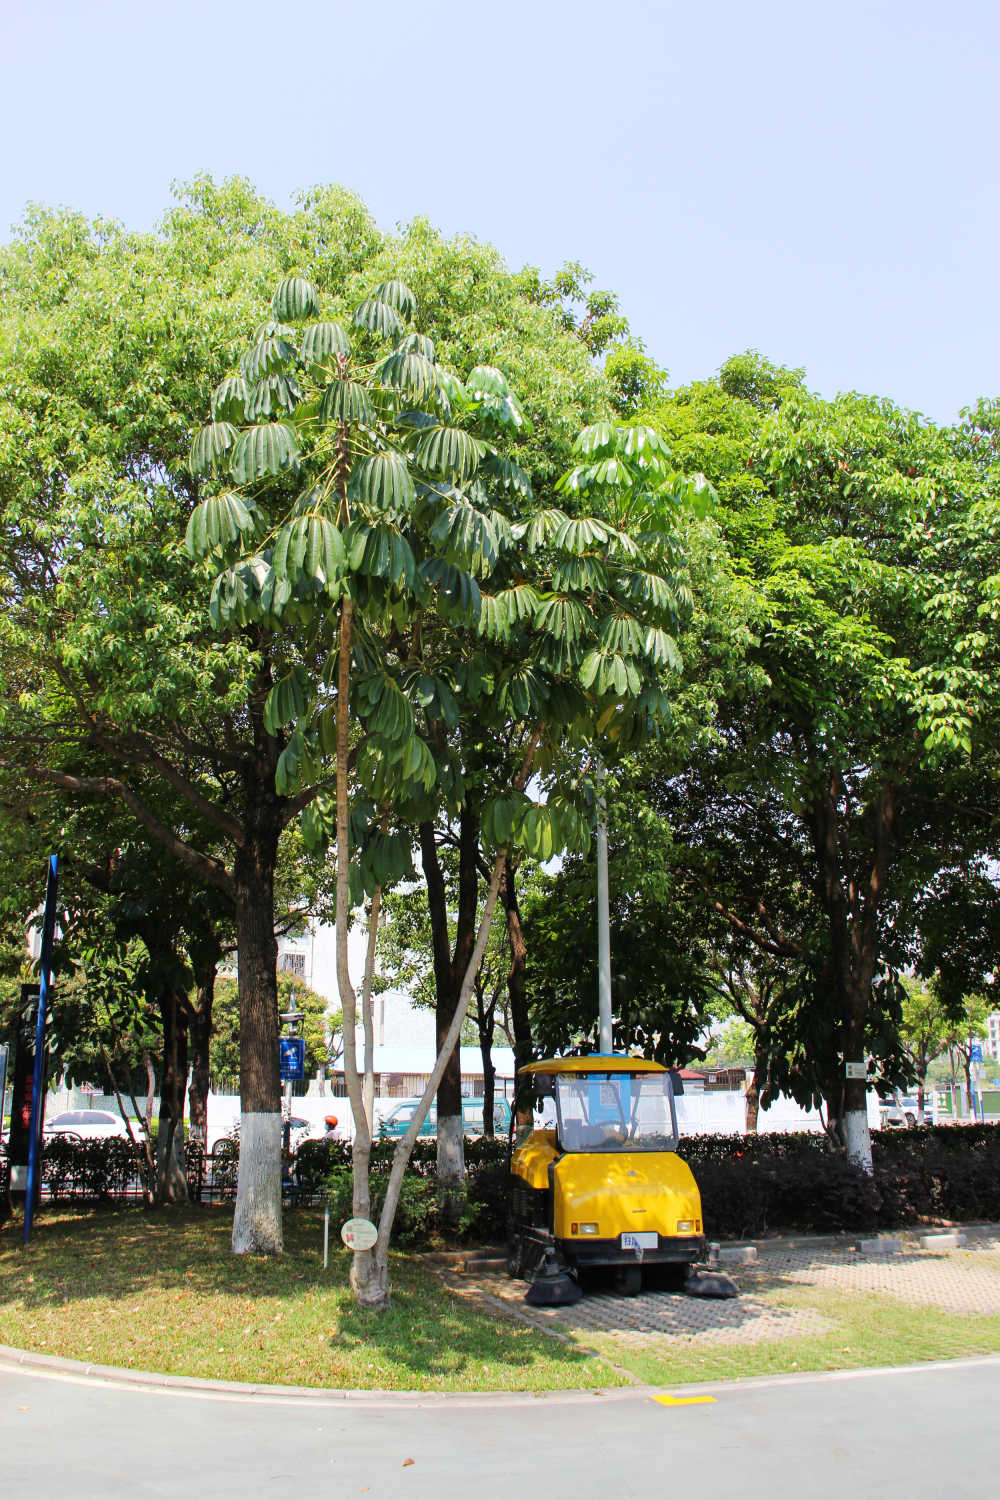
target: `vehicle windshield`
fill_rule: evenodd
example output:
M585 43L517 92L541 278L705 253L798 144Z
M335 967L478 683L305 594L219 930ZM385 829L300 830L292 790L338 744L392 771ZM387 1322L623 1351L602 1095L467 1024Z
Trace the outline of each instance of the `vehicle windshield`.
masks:
M555 1089L559 1141L563 1151L662 1151L675 1149L677 1142L676 1120L669 1075L664 1073L610 1073L562 1074L555 1079Z

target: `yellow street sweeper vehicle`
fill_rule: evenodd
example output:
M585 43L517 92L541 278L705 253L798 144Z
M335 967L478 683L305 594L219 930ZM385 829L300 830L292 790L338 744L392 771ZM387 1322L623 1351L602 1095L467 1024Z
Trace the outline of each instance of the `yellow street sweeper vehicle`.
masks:
M580 1273L592 1267L612 1267L619 1289L632 1295L640 1289L643 1266L669 1267L659 1275L683 1289L693 1263L703 1258L705 1247L700 1193L690 1169L677 1153L678 1134L671 1074L657 1062L617 1055L591 1055L534 1062L519 1072L523 1087L530 1080L534 1106L531 1126L512 1122L507 1253L509 1274L533 1281L528 1300L551 1302L576 1301Z

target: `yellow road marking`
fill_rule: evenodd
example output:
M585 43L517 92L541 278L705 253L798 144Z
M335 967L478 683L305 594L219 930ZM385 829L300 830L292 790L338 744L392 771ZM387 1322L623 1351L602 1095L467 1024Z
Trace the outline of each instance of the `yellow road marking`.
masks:
M654 1397L653 1400L660 1404L671 1407L678 1406L715 1403L716 1399L712 1396L680 1397L669 1394Z

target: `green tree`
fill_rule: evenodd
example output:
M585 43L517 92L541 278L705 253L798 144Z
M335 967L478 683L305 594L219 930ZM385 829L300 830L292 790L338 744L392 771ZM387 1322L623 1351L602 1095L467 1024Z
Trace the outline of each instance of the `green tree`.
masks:
M324 296L353 308L363 279L388 279L400 259L433 312L443 349L460 344L466 370L495 350L515 363L528 399L546 418L535 431L564 425L567 441L603 386L583 346L519 290L494 250L466 240L445 242L421 221L392 241L381 237L358 199L336 188L306 195L296 213L282 215L241 181L218 186L203 178L186 191L157 234L140 236L69 214L34 213L3 257L0 357L0 666L4 674L2 755L18 787L39 778L78 798L116 800L196 877L219 890L234 912L248 1053L243 1086L245 1112L276 1118L278 1098L272 891L281 843L318 786L286 796L277 787L278 764L292 736L263 722L268 692L295 667L315 668L318 644L306 619L294 641L258 623L206 618L202 601L207 569L193 566L178 537L205 488L190 466L189 441L215 386L245 343L274 284L292 265L307 265ZM274 1149L261 1158L247 1150L234 1223L234 1248L272 1251L280 1246L279 1165ZM549 446L530 433L523 444L532 467L559 472ZM281 402L278 367L258 371L271 402ZM190 839L193 816L213 831L214 844ZM165 813L163 788L182 801L183 816Z
M371 995L378 907L384 882L409 875L409 834L442 801L461 805L456 768L435 725L458 725L463 705L474 705L485 722L502 720L509 752L476 819L495 854L478 932L422 1104L395 1155L374 1250L356 1252L351 1276L361 1302L380 1307L388 1303L387 1251L403 1171L425 1111L455 1048L485 944L509 846L515 842L541 857L587 835L580 814L568 800L533 803L524 790L542 744L541 772L549 773L562 736L642 722L663 703L654 673L675 649L665 626L676 607L668 582L654 569L669 543L664 520L685 495L678 476L665 474L655 433L597 425L577 439L581 462L565 480L570 494L607 487L606 468L636 479L617 517L572 517L553 507L533 516L519 501L532 497L528 474L496 444L527 425L501 371L480 365L462 380L436 361L434 343L411 326L415 295L398 279L382 283L343 322L321 314L319 294L305 279L292 275L277 286L272 313L241 362L242 376L226 378L213 396L214 421L194 437L194 466L224 471L241 489L207 496L191 514L187 547L222 568L211 591L213 619L225 621L312 628L311 647L327 659L312 670L300 660L272 685L263 711L270 730L292 725L277 770L277 789L293 801L307 782L306 828L321 836L326 803L313 799L324 756L335 763L338 981L344 1010L345 1076L354 1115L354 1211L368 1217L373 1082ZM366 1043L363 1075L355 1054L356 998L346 960L351 885L372 890L371 933L360 1012ZM622 526L640 516L645 528L638 542Z
M716 743L698 761L703 828L719 825L719 802L730 807L730 855L738 858L741 822L770 825L769 848L781 846L800 867L811 914L806 931L784 932L805 960L798 1027L809 1018L815 1053L825 1055L823 1092L853 1161L870 1169L863 1082L843 1077L844 1062L860 1063L870 1051L891 1066L899 987L892 974L912 952L914 936L893 928L897 912L971 837L981 838L969 799L973 723L982 718L991 691L986 673L964 674L953 629L938 613L926 541L940 526L960 528L981 498L990 473L968 458L964 434L934 427L886 402L857 396L821 401L752 360L742 362L735 401L725 385L713 404L693 397L664 405L658 416L670 441L680 426L689 450L712 445L716 421L728 474L720 489L719 523L752 595L756 639L749 644L746 684L720 701ZM763 936L780 926L755 900L732 913L734 922ZM750 871L759 842L752 833L744 840Z
M954 1023L933 984L925 986L915 979L903 977L905 995L902 1005L901 1037L906 1054L912 1066L917 1085L917 1123L924 1123L926 1078L930 1063L946 1048L949 1035L954 1030Z

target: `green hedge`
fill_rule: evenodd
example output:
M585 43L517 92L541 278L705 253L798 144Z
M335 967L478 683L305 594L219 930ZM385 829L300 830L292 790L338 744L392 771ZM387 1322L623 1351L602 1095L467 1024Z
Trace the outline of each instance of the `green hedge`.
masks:
M874 1177L854 1171L822 1135L685 1136L679 1152L691 1166L701 1191L706 1235L713 1239L755 1238L781 1231L816 1234L890 1229L930 1222L1000 1221L1000 1127L988 1125L930 1127L873 1133ZM436 1142L425 1140L415 1144L394 1236L400 1245L426 1245L442 1238L497 1243L503 1240L507 1178L507 1141L479 1138L466 1141L468 1177L456 1232L439 1221L435 1180ZM42 1180L53 1197L114 1198L135 1195L141 1166L127 1141L77 1141L62 1138L46 1143ZM350 1145L342 1142L307 1141L300 1147L289 1183L291 1203L330 1200L335 1216L350 1217ZM235 1140L213 1160L217 1197L235 1192L238 1144ZM376 1214L383 1193L396 1142L376 1141L372 1154L372 1186ZM189 1145L189 1176L194 1188L203 1167L199 1149Z

